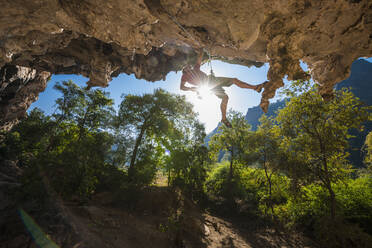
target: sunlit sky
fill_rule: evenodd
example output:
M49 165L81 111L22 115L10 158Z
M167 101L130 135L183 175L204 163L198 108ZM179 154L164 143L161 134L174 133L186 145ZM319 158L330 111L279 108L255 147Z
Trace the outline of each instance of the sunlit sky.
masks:
M140 95L146 93L152 93L156 88L161 88L173 93L186 95L187 100L194 104L194 109L199 115L199 120L205 124L207 133L213 130L218 124L221 119L220 106L220 99L213 95L202 99L198 99L194 92L186 92L179 89L182 72L172 72L167 75L166 81L149 82L137 79L132 75L123 74L113 79L105 90L110 93L110 97L114 99L116 109L121 101L121 94L133 94ZM259 68L234 65L218 61L212 61L213 70L216 76L231 77L235 77L245 82L256 85L267 80L267 72L269 68L268 63ZM48 114L53 113L55 109L55 100L61 95L53 89L55 83L67 80L71 80L81 86L85 86L88 78L76 75L53 75L51 80L48 84L46 90L39 95L39 99L31 105L30 110L36 107L40 108ZM228 108L241 112L245 114L248 108L259 105L261 94L252 90L239 88L234 85L225 89L229 97ZM200 68L209 75L210 68L205 64ZM371 57L367 60L372 62ZM278 100L275 97L272 101ZM305 70L306 65L302 65Z

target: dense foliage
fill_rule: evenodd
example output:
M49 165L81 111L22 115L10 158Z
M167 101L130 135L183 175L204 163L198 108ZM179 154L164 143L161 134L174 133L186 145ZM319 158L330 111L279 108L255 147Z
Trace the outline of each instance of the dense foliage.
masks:
M350 132L362 127L362 123L371 119L371 108L363 105L349 90L336 91L333 99L325 101L318 95L316 87L307 82L296 82L285 92L290 99L275 119L262 116L258 130L253 132L242 114L233 111L228 114L232 128L221 125L217 133L211 137L208 148L204 143L205 132L190 104L181 96L158 90L151 94L123 96L116 113L112 101L104 91L83 89L70 81L57 84L54 88L62 94L56 101L56 111L50 116L37 109L32 110L25 119L7 133L0 147L0 159L16 161L18 166L24 171L22 185L19 196L24 200L42 202L49 198L73 199L83 203L98 192L107 191L113 192L119 203L133 201L139 197L138 190L154 185L180 189L186 196L208 208L220 207L226 213L234 212L263 219L288 228L301 228L323 246L332 247L368 247L371 241L372 229L372 134L368 134L365 144L365 168L356 170L348 161L348 141L351 137Z
M324 101L318 93L316 87L307 82L296 82L286 92L290 99L274 120L263 116L260 120L261 124L255 132L249 130L246 125L235 125L232 131L222 127L211 139L211 151L214 156L219 149L226 149L231 156L229 169L227 162L215 166L209 175L206 185L206 191L216 197L223 197L228 200L239 200L242 205L253 211L252 206L256 206L256 212L288 226L304 228L310 233L323 245L330 247L342 247L355 246L368 247L371 241L372 228L370 228L372 219L371 188L372 180L369 167L358 172L348 162L348 141L351 137L350 130L363 128L362 123L371 119L371 108L362 104L352 93L345 89L337 91L331 101ZM366 141L366 167L370 162L370 135ZM239 123L245 121L242 116L232 115L232 122Z
M98 191L140 188L149 185L154 181L157 174L166 170L171 177L169 183L186 181L180 185L192 193L198 189L205 176L203 165L207 157L207 150L202 145L205 134L204 128L197 120L191 104L185 101L184 97L157 90L153 93L140 96L129 95L123 96L117 115L113 108L113 100L109 98L108 94L98 89L90 90L78 86L71 81L56 84L55 89L61 93L61 97L56 100L56 110L52 115L47 116L37 108L28 113L28 117L7 134L0 148L1 159L17 161L19 166L25 169L24 178L24 187L27 192L27 197L37 196L42 198L46 196L59 196L63 198L86 199ZM176 163L182 160L183 164Z

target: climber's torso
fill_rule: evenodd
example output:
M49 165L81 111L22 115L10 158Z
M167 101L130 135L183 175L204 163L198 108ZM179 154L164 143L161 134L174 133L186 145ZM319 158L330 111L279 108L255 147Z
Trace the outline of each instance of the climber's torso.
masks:
M205 82L209 79L208 78L207 74L206 74L200 70L200 65L196 65L190 70L184 71L182 77L182 81L187 82L190 84L197 86L204 82Z

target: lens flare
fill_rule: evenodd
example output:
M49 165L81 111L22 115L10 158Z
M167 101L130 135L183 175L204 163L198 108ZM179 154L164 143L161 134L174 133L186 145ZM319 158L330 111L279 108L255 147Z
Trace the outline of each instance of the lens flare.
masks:
M31 216L26 213L23 209L19 209L19 213L22 220L26 228L30 234L33 238L35 242L39 247L46 248L59 248L59 246L52 241L43 231L33 219Z
M206 125L206 128L208 132L212 131L221 119L220 105L221 101L214 93L211 89L211 87L206 83L200 86L196 92L189 91L184 93L188 101L192 103L194 107L194 111L198 113L199 119L202 123Z
M209 85L203 85L199 87L198 90L198 94L201 98L205 99L203 98L207 98L212 95L212 93L210 87L207 86Z

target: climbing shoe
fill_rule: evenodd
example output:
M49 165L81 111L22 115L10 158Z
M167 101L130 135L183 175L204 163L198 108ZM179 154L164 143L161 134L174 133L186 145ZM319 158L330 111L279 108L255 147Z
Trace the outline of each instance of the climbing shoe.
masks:
M268 84L268 81L265 81L264 83L257 85L255 89L254 90L259 93L261 92L264 87L267 82Z
M226 119L222 120L221 122L227 126L228 128L232 128L232 126L230 122Z

